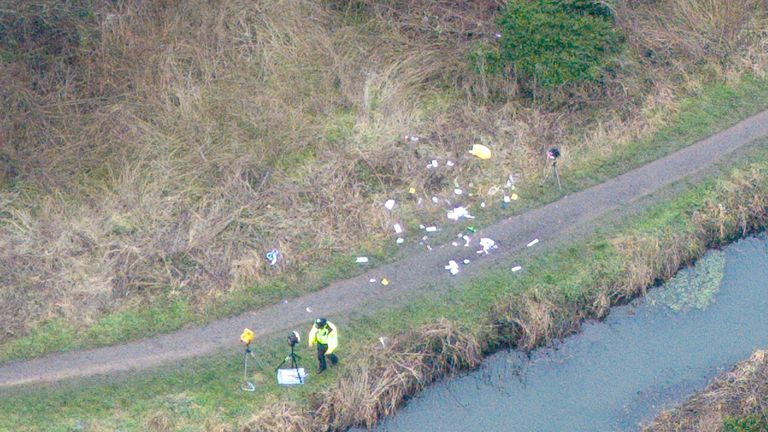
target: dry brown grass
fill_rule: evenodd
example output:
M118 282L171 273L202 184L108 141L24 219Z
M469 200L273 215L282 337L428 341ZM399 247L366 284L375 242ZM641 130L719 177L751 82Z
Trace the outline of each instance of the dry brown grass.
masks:
M387 237L392 221L380 203L415 186L421 197L444 194L455 177L474 184L467 192L484 193L514 171L531 180L542 176L542 150L559 143L565 155L563 169L597 155L608 155L617 145L660 128L678 93L670 73L650 62L638 62L597 95L578 96L584 108L553 111L516 97L514 84L474 74L465 55L476 42L492 38L492 18L499 1L268 1L220 0L214 8L202 0L157 2L96 2L93 18L81 18L60 3L7 1L0 19L21 42L15 56L0 67L0 98L5 109L0 114L0 215L0 314L1 340L21 335L38 322L57 317L82 326L108 312L148 303L162 293L181 296L201 308L235 289L279 275L296 278L303 269L324 266L331 255L376 247ZM630 2L617 10L637 47L658 43L643 37L656 28L648 18L653 10ZM729 30L727 43L754 64L766 39ZM493 166L462 158L469 144L492 143L495 153ZM435 156L460 161L452 173L429 173L423 165ZM401 201L403 218L429 217L441 209ZM262 255L276 246L285 257L277 269L268 269ZM17 23L22 14L27 24L42 16L53 30L44 32ZM728 28L749 27L755 20L737 19ZM419 142L403 141L403 135L419 135ZM654 77L653 85L644 84L642 77ZM49 4L48 16L37 5Z
M724 417L743 417L762 413L768 410L768 353L764 351L756 351L749 359L737 364L733 370L720 376L704 390L687 401L682 406L663 412L649 425L642 429L647 432L653 431L662 432L682 432L686 431L697 432L716 432L722 430Z

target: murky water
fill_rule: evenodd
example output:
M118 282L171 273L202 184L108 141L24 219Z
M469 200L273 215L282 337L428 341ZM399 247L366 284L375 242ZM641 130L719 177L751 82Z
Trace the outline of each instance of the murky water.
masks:
M518 353L501 353L491 356L478 371L436 384L414 399L394 417L384 422L378 431L437 431L441 432L504 431L618 431L637 430L639 423L649 421L664 407L681 401L706 386L709 380L748 356L756 349L768 346L768 244L765 236L740 241L719 252L710 252L706 268L683 270L671 288L664 287L629 305L615 308L604 322L594 322L584 325L582 333L571 337L551 348L537 350L529 358ZM697 279L703 279L703 286L696 287Z

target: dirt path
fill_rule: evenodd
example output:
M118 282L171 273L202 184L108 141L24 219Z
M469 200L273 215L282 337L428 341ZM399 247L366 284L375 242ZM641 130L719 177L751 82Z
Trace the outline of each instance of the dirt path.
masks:
M370 303L396 302L432 286L442 286L478 273L493 263L497 263L525 250L528 242L536 238L545 242L570 235L572 231L624 205L634 202L679 180L709 167L759 138L768 136L768 112L767 110L705 140L604 183L566 197L548 205L502 221L475 234L472 248L457 248L448 244L375 269L357 277L337 282L323 290L291 300L287 303L274 305L208 324L117 346L54 354L31 360L0 366L0 387L61 381L65 379L139 370L197 356L207 355L223 349L238 347L237 337L245 326L253 329L257 338L292 328L304 328L315 316L331 316L353 312ZM500 247L490 255L478 260L475 251L479 249L476 242L481 236L496 239ZM450 259L459 261L464 258L472 259L472 265L466 267L453 278L444 267ZM389 286L369 282L370 277L381 280L382 276L390 280Z

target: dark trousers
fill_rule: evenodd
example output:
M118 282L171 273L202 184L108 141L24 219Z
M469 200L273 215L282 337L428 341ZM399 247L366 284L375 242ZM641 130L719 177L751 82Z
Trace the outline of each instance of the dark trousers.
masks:
M326 360L326 356L325 354L328 348L327 344L317 343L317 356L319 364L319 370L321 371L327 368ZM334 354L328 354L327 356L330 360L332 365L336 365L338 362L338 357Z

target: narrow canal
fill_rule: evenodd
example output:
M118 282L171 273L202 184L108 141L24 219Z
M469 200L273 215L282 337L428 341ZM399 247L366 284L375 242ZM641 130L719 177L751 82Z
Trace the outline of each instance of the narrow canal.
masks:
M681 271L671 282L628 305L614 308L606 321L585 323L582 332L550 347L538 350L528 356L515 352L502 352L489 357L479 370L434 385L412 400L395 416L387 420L377 430L381 432L432 431L446 432L503 431L633 431L656 416L662 408L682 401L705 386L715 376L751 354L755 349L768 347L768 243L764 234L737 242L720 251L709 251L694 267Z

